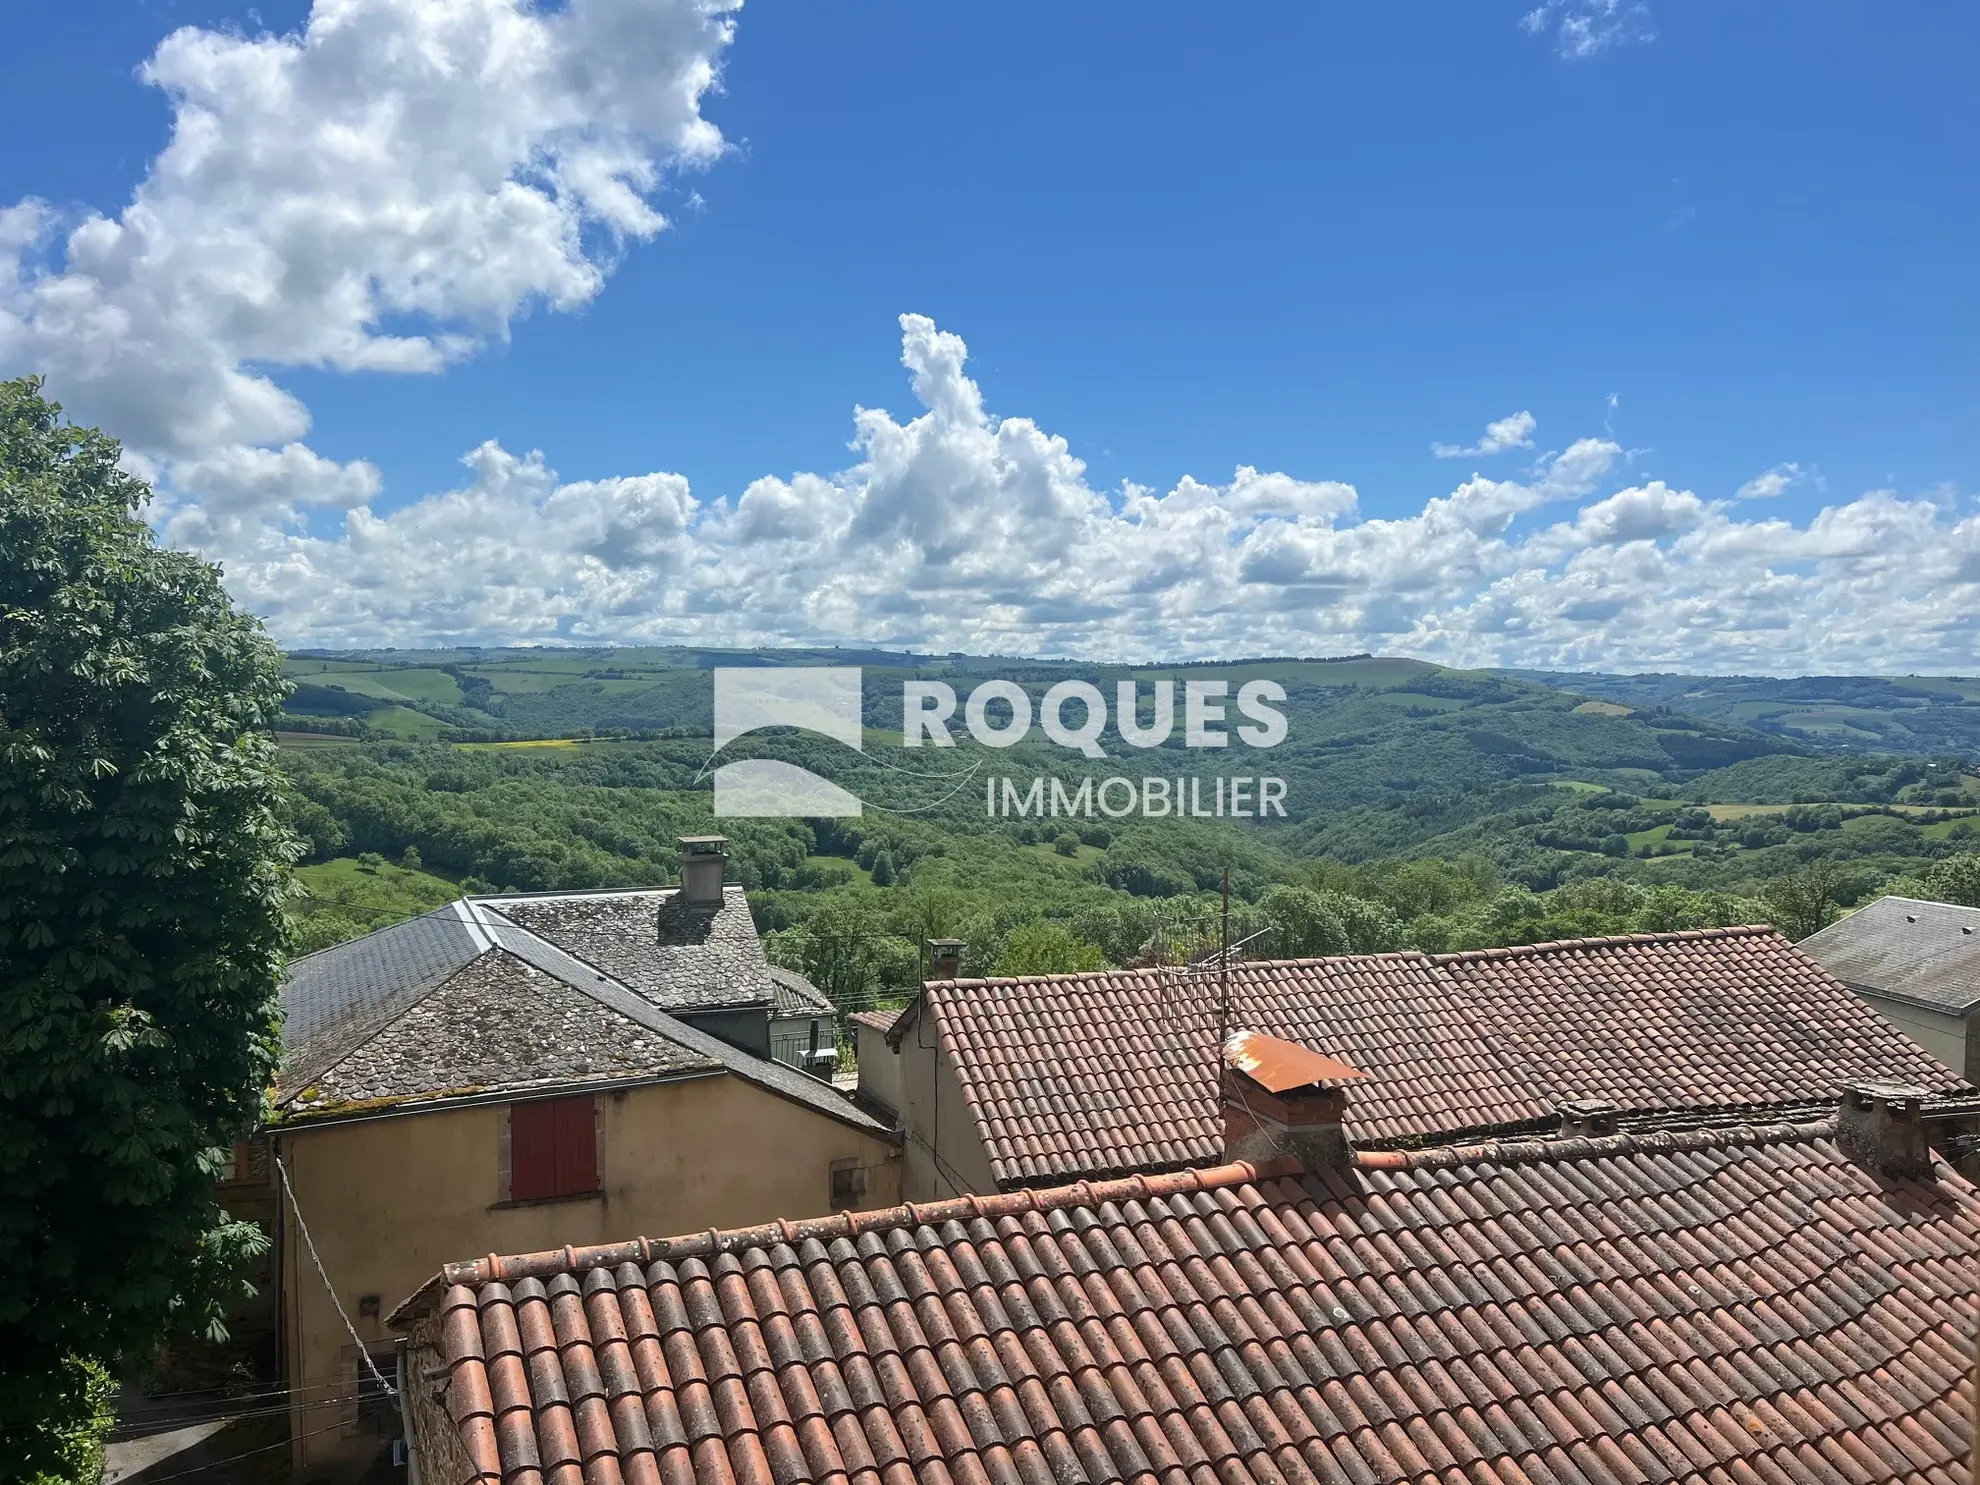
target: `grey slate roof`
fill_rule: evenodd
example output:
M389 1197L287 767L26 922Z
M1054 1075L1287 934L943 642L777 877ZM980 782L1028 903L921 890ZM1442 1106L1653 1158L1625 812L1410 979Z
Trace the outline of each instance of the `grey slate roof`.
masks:
M645 997L565 949L520 927L478 899L464 899L429 914L295 961L283 989L284 1051L276 1095L278 1105L293 1118L373 1112L378 1103L402 1104L635 1077L724 1072L882 1138L892 1131L819 1078L740 1050L666 1013Z
M283 1055L278 1094L304 1085L357 1047L374 1032L474 960L490 942L457 903L441 909L294 960L280 992L283 1015Z
M531 933L561 947L666 1010L730 1009L775 1005L777 992L741 887L726 887L720 910L689 908L676 890L583 893L482 898L477 901Z
M772 984L775 997L771 1015L777 1019L811 1016L827 1016L835 1013L835 1008L827 996L802 975L775 965L766 965L767 973Z
M617 1078L647 1078L718 1070L720 1065L501 948L493 946L432 989L381 1030L295 1093L287 1106L298 1115L382 1103L588 1083Z
M1980 909L1887 895L1801 941L1797 947L1823 964L1830 973L1854 988L1890 996L1954 1015L1964 1015L1980 1007Z

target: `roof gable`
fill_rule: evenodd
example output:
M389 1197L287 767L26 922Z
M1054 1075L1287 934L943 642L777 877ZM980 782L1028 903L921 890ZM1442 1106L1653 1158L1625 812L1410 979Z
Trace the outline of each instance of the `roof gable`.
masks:
M776 965L766 965L766 972L773 989L774 1001L772 1012L773 1018L833 1015L836 1009L828 996L803 975Z
M454 904L292 961L280 990L283 1025L282 1089L297 1088L343 1057L487 949L491 941L462 903Z
M590 1015L644 1029L698 1064L721 1069L769 1092L882 1139L895 1139L891 1128L864 1111L830 1085L794 1068L750 1054L680 1020L573 953L521 927L477 899L464 899L424 917L297 961L283 995L315 1003L316 1034L302 1043L291 1041L285 1025L285 1053L277 1087L278 1104L288 1106L328 1071L363 1051L349 1076L356 1083L391 1082L411 1091L383 1095L385 1104L411 1104L456 1095L464 1086L453 1063L461 1023L475 1014L469 1005L452 1005L453 1019L428 1027L440 1040L431 1053L402 1052L395 1031L400 1018L492 949L502 951L501 972L491 984L470 976L454 988L464 997L470 988L499 991L525 971L541 972L542 983L572 992ZM373 941L401 932L435 936L439 946L416 953L401 943L381 951ZM522 1028L516 1038L524 1050L539 1046L547 1028ZM547 1087L553 1084L527 1077L517 1087ZM311 1117L331 1117L329 1108L311 1107ZM428 1026L429 1018L419 1016L406 1025Z
M1971 1448L1970 1342L1980 1281L1980 1193L1942 1164L1926 1179L1893 1183L1852 1162L1820 1125L1397 1152L1317 1177L1231 1166L452 1266L394 1317L446 1379L414 1429L446 1429L470 1480L528 1482L613 1462L629 1482L867 1480L879 1485L1039 1485L1048 1480L1188 1482L1724 1480L1949 1481Z
M1848 984L1892 995L1958 1016L1980 1008L1980 909L1887 895L1801 941L1799 947Z

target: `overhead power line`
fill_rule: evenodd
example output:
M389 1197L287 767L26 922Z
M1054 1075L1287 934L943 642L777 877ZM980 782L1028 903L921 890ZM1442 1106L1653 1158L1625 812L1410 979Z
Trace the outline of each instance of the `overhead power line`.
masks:
M359 1335L343 1307L320 1259L293 1191L286 1167L278 1153L274 1159L285 1195L293 1212L307 1252L333 1304L367 1369L386 1395L396 1400L399 1395L395 1387L385 1379L372 1359L369 1348Z

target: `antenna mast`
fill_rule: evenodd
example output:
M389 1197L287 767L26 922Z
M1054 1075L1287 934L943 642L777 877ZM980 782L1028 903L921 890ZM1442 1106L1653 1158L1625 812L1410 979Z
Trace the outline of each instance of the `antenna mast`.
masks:
M1221 925L1219 958L1220 968L1220 981L1218 1031L1215 1056L1221 1060L1225 1043L1229 1035L1230 993L1230 888L1229 867L1223 870L1222 883Z

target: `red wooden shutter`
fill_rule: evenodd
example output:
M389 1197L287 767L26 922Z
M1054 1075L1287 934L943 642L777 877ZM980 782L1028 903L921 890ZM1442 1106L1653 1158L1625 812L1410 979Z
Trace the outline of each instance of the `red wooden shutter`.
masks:
M540 1199L556 1195L555 1148L552 1104L540 1102L512 1104L509 1110L510 1148L510 1199L519 1201Z
M513 1104L510 1108L510 1199L520 1201L579 1195L598 1190L594 1100L588 1096Z
M559 1195L574 1195L594 1191L598 1188L594 1105L592 1097L587 1096L554 1101L556 1175Z

